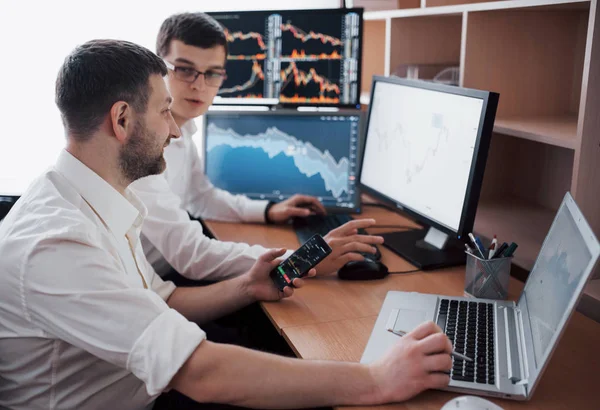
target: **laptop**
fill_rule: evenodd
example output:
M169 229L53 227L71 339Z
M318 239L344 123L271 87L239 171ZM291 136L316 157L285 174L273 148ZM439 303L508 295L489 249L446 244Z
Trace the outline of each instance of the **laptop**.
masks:
M517 302L390 291L387 295L360 363L370 363L377 359L398 340L398 336L386 330L409 331L425 321L432 320L440 326L452 341L456 351L474 359L472 363L454 358L449 386L444 390L522 400L531 398L585 286L591 276L600 254L600 244L571 196L568 192L559 209L523 290Z

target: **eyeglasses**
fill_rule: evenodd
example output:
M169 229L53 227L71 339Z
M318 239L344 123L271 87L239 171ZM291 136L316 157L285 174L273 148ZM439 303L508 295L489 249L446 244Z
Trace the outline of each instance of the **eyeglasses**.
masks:
M198 71L193 68L184 66L176 66L163 59L168 69L172 70L176 78L181 81L189 83L194 83L200 75L203 75L206 86L216 87L220 87L227 77L225 73L209 69L204 72Z

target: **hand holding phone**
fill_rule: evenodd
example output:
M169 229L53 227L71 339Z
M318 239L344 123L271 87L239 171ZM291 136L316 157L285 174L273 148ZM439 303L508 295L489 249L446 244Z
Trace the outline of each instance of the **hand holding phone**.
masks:
M333 251L321 236L317 234L312 237L288 258L271 271L270 276L277 288L281 291L287 286L293 286L293 280L304 276L314 267L329 255Z

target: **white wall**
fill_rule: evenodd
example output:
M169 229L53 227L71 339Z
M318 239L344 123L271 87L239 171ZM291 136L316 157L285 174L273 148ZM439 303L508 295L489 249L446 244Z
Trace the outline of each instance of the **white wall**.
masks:
M171 14L187 11L211 11L228 10L261 9L331 8L340 6L340 0L164 0L160 1L120 0L54 0L50 1L0 0L0 98L0 195L19 195L35 177L53 164L65 141L59 113L54 103L54 85L57 71L66 55L77 45L96 38L109 38L129 40L154 50L155 38L162 21Z

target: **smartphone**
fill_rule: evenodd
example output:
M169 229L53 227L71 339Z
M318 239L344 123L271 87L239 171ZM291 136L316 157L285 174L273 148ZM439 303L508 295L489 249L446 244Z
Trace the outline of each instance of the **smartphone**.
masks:
M281 291L287 286L293 286L292 281L296 278L303 277L314 267L332 252L330 247L320 235L317 234L313 236L288 258L271 271L270 276L277 288Z

